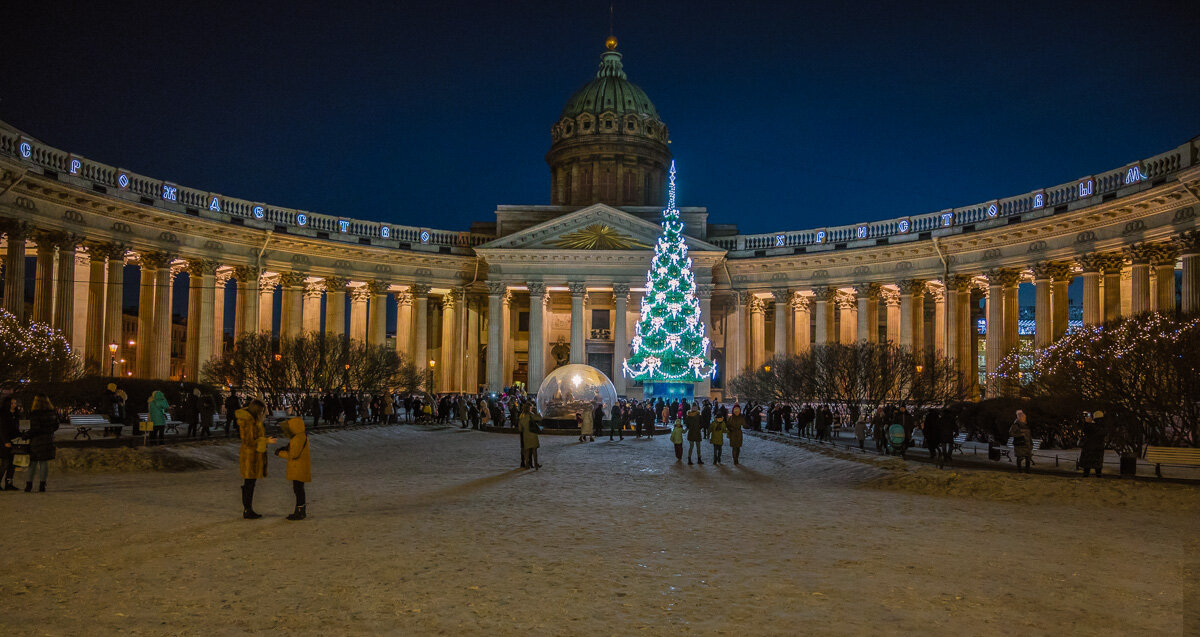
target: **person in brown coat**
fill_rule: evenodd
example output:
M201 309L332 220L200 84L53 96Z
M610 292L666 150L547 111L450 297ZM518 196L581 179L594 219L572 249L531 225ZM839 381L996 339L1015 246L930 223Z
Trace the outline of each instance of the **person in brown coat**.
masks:
M286 479L291 480L296 501L296 506L294 512L286 518L290 521L302 520L306 518L306 504L305 483L311 482L311 460L304 420L300 417L294 417L282 424L282 430L290 439L288 446L277 449L274 453L279 457L287 460Z
M266 437L263 421L266 413L265 403L255 398L245 407L234 412L239 429L241 441L239 457L240 472L243 479L242 492L243 514L244 519L257 519L263 517L252 509L252 501L257 479L267 477L266 460L267 445L276 442L275 438Z

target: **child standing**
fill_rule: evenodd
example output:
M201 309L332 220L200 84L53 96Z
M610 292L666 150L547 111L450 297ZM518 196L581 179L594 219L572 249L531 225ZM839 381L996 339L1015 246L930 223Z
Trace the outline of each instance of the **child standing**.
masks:
M718 415L710 426L710 441L714 448L713 454L714 458L714 464L721 464L722 450L724 439L724 435L728 429L723 415Z
M683 441L684 431L682 422L680 419L676 419L672 430L670 434L670 439L673 444L677 462L682 462L683 452Z
M276 456L287 460L286 479L291 480L296 502L295 511L286 518L293 521L306 519L306 504L305 483L311 482L311 461L304 421L299 417L294 417L282 423L281 430L291 438L287 448L281 447L275 451Z

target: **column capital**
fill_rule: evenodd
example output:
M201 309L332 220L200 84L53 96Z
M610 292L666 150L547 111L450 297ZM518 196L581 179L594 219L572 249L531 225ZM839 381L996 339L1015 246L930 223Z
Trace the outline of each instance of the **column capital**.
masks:
M485 284L487 288L489 296L501 296L505 294L507 290L508 284L502 281L486 281Z
M858 283L853 286L859 297L876 298L880 295L881 287L880 283L871 282L869 283Z
M1200 254L1200 230L1194 229L1183 231L1175 240L1175 242L1183 256Z
M786 288L777 288L770 291L776 303L784 304L788 302L791 294L790 290Z
M362 285L356 287L350 288L350 293L352 301L358 303L356 302L366 303L369 299L371 295L371 292L367 285Z
M409 290L414 299L425 297L429 294L432 286L428 284L418 283L410 285Z
M741 290L730 290L727 294L727 302L737 307L744 305L747 301L749 297L749 293Z
M1155 266L1162 266L1169 265L1173 267L1179 255L1179 247L1175 242L1169 241L1164 241L1158 243L1152 244L1154 248L1151 255L1151 264Z
M840 309L851 310L857 310L857 297L856 293L850 292L840 292L836 298L837 305Z
M813 296L815 302L827 302L836 300L838 289L830 286L818 286L812 288Z
M927 281L920 279L905 279L897 282L900 294L910 296L918 294L923 294L926 289Z
M459 299L459 294L456 290L452 289L442 296L442 305L443 309L455 309Z
M586 284L582 282L568 282L567 286L572 297L584 297L587 293Z
M309 299L319 299L324 291L324 286L323 282L305 282L303 288L303 297Z
M393 296L395 297L398 307L411 306L413 301L413 294L408 290L402 290L400 291L393 292Z
M84 244L87 250L89 257L100 260L109 259L122 259L127 249L123 244L97 241L85 241Z
M614 298L621 297L628 299L630 292L630 285L626 283L613 283L613 290ZM712 292L712 285L701 284L696 286L696 296L699 298L711 298Z
M285 272L280 274L279 279L281 285L286 288L292 288L299 287L303 285L307 276L306 274L297 272Z
M213 260L197 259L189 259L186 265L186 269L190 276L202 276L211 274L215 274L216 270L219 266L218 262Z
M747 304L749 310L752 314L756 313L760 314L765 311L765 304L761 298L755 295L751 295Z
M969 293L973 282L973 277L969 275L958 274L948 275L945 281L945 289L953 291L957 293Z
M151 269L158 269L169 265L174 258L173 255L163 252L145 252L139 254L138 262L141 267Z
M526 283L530 297L535 298L544 297L546 294L546 287L543 281L531 281Z
M233 278L240 283L247 283L258 280L260 273L260 269L256 266L240 265L233 268Z
M806 312L810 310L811 304L811 298L803 295L799 291L794 291L791 296L789 303L793 311L799 311Z
M1071 279L1071 264L1066 262L1045 261L1036 263L1032 268L1033 275L1035 282L1048 280L1061 281Z
M1077 260L1085 273L1102 272L1106 274L1111 274L1119 272L1124 262L1124 258L1121 254L1107 253L1092 253L1079 256Z
M24 240L29 237L34 231L34 227L30 224L24 221L13 218L0 218L0 231L7 236L10 241Z
M990 286L999 286L1007 288L1012 287L1016 287L1020 282L1021 276L1021 272L1014 268L996 268L988 271L986 275Z
M223 270L219 269L215 271L215 280L219 289L234 277L234 269L225 269Z
M280 283L280 275L276 274L270 274L262 273L259 278L259 283L260 293L264 294L273 293L274 289Z
M900 292L889 288L882 288L880 294L881 299L885 306L886 307L898 307L900 304Z
M383 295L387 294L390 283L374 280L368 281L364 287L373 295Z

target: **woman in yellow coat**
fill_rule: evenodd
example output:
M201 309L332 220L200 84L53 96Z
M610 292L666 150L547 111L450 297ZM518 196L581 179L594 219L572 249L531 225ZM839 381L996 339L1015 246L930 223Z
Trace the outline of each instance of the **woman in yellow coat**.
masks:
M281 447L274 452L277 456L287 460L286 479L291 480L296 501L296 507L293 513L286 518L290 521L302 520L306 518L306 504L305 483L311 482L311 460L304 420L300 417L294 417L282 424L282 431L290 438L289 445L285 448Z
M276 442L275 438L266 437L263 421L266 413L265 403L255 398L245 407L235 412L235 418L239 428L241 441L239 457L240 472L243 479L242 493L243 515L244 519L257 519L263 517L253 511L252 502L257 479L266 477L267 473L266 467L267 445Z

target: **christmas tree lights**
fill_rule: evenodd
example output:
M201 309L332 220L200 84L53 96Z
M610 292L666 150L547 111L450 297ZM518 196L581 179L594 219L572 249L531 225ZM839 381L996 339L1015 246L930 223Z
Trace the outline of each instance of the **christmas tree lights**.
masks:
M642 300L640 317L631 344L631 354L623 363L624 376L646 382L648 387L653 383L667 383L684 384L698 382L711 378L716 371L714 363L707 357L709 340L705 335L694 279L683 233L684 226L675 202L675 167L673 161L669 173L669 201L663 212L662 233L655 245L653 261L647 272L647 291Z

